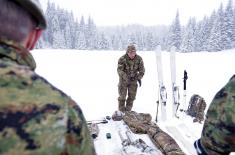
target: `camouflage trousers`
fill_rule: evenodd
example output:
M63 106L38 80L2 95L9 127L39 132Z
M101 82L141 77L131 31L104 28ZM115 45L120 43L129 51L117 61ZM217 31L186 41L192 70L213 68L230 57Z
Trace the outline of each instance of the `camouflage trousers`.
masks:
M136 81L132 81L128 83L124 81L119 81L118 88L119 97L118 98L118 109L123 112L127 111L131 111L132 107L133 107L133 103L135 99L137 91L137 81L135 80ZM127 100L126 98L127 96Z

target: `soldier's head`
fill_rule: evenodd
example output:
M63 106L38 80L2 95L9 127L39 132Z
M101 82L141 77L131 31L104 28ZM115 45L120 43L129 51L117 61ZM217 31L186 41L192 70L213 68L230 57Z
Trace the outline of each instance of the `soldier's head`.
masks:
M12 40L22 44L24 47L30 50L34 47L42 32L46 27L46 20L44 15L40 4L38 0L0 0L0 33L0 39L3 39Z
M130 59L134 59L136 55L136 49L135 45L132 44L128 45L128 46L126 51Z

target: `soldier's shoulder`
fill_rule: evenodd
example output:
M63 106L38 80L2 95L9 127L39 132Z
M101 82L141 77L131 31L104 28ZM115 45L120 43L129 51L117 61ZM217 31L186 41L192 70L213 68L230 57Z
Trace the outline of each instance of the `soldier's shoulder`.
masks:
M28 94L26 95L31 95L34 93L40 92L43 95L49 96L53 94L55 94L52 96L63 97L68 97L64 92L54 86L44 78L32 70L28 66L20 65L17 64L13 62L8 62L0 61L0 72L1 78L4 83L2 89L8 90L8 87L14 87L15 89L26 93L27 91L24 90L30 89L32 94ZM57 94L59 95L54 95Z
M235 81L235 73L230 79L230 81Z
M228 83L226 84L225 88L230 91L230 92L235 93L235 75L233 75L230 79Z
M119 62L125 61L127 58L125 53L124 55L123 55L119 58Z
M136 55L136 59L139 61L143 61L142 57L140 55Z

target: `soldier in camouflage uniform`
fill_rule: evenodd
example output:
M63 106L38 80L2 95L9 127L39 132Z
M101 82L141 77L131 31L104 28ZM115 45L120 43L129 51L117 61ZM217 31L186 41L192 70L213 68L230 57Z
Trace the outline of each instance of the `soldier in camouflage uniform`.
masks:
M0 0L0 87L0 154L9 155L90 155L95 154L94 147L86 123L86 121L80 108L73 100L64 93L52 85L42 77L34 72L36 65L32 55L28 52L33 48L46 24L45 18L42 12L40 5L37 0Z
M235 152L235 74L230 80L215 96L207 112L205 121L201 136L201 138L194 143L194 145L199 155L229 155L231 151L232 152Z
M141 85L141 79L143 78L145 71L144 64L142 58L138 55L136 53L136 47L132 44L127 47L126 54L119 58L117 71L119 76L119 80L118 89L119 95L118 100L119 104L118 109L123 112L127 111L131 111L131 110L133 106L133 102L135 99L137 91L137 87L138 87L137 83L138 81L140 87ZM126 98L128 92L128 96L126 100ZM126 106L125 104L126 101Z

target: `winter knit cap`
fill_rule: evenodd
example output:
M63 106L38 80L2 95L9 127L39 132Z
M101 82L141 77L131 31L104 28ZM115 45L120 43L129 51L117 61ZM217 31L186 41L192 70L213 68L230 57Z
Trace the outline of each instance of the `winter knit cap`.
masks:
M127 53L132 51L136 52L136 47L132 44L128 45L126 52L127 52Z

